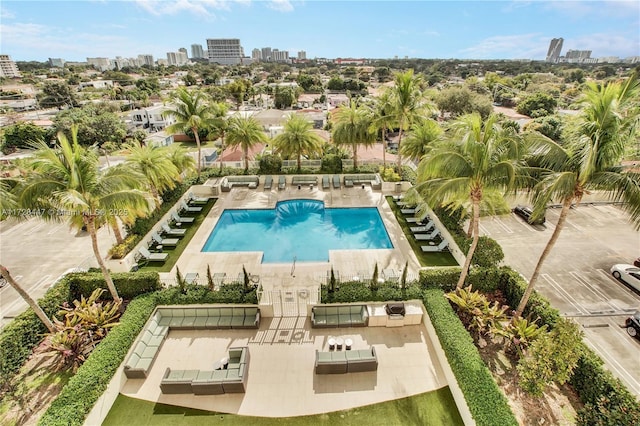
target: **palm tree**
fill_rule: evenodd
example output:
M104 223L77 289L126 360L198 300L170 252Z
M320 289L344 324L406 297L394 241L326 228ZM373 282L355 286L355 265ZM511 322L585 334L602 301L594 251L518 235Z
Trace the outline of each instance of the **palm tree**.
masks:
M393 110L393 114L395 121L399 127L398 144L398 154L397 165L398 173L401 173L402 163L402 155L400 150L402 141L403 132L409 128L413 122L431 107L424 103L424 97L421 90L422 78L418 75L414 75L413 68L403 73L395 73L395 85L391 88Z
M386 138L387 130L391 129L395 124L395 118L392 112L393 111L392 96L390 90L385 90L376 100L373 107L373 112L374 116L373 123L376 129L381 131L383 148L383 166L386 170L386 153L387 143Z
M363 105L358 105L357 101L351 99L348 106L341 105L335 113L332 129L332 138L335 144L340 145L347 145L351 147L353 151L354 169L358 169L357 156L357 151L358 145L364 145L369 146L375 143L375 139L376 133L373 129L373 115L370 109Z
M177 166L173 163L166 148L149 145L141 145L137 143L131 143L126 146L130 154L126 157L125 164L127 165L144 177L148 188L158 207L161 203L161 195L165 190L176 188L176 183L180 178L180 171Z
M222 155L225 149L225 135L228 128L228 120L227 115L229 108L228 104L221 102L217 102L212 105L212 113L213 117L212 124L212 131L219 137L221 141L220 160L220 173L223 169Z
M175 123L167 127L167 131L173 133L180 131L191 130L194 134L198 151L197 170L198 181L200 179L202 162L201 157L201 144L199 134L199 130L209 127L211 123L211 112L209 103L209 99L205 93L199 90L189 92L186 88L182 87L177 89L173 97L175 101L175 106L164 111L163 116L172 116L176 119Z
M139 217L147 214L150 208L146 193L137 189L138 183L144 178L127 167L119 166L108 168L103 174L99 170L98 158L94 151L85 149L77 143L77 127L73 126L71 143L63 133L58 133L59 149L50 148L43 141L36 144L36 150L29 163L31 171L22 182L18 192L18 202L21 207L39 209L44 213L41 217L46 220L69 221L70 225L78 229L85 227L91 237L93 252L102 271L108 288L115 301L121 300L114 285L109 272L99 251L97 240L97 229L107 221L108 216L105 212L132 212Z
M261 124L253 117L247 117L235 116L229 119L229 123L227 131L227 142L230 147L242 147L246 173L248 170L248 150L257 143L265 143L269 140L264 132L263 132Z
M175 145L171 145L168 149L166 153L167 156L171 162L177 169L179 173L178 178L179 182L182 176L186 173L190 173L196 169L196 163L193 157L189 154L185 148Z
M493 212L497 209L508 211L503 195L514 185L519 173L520 161L524 154L522 139L511 129L501 129L496 115L490 115L484 123L478 113L460 117L452 126L453 134L448 143L444 144L422 160L418 169L417 190L430 205L443 205L451 209L455 209L466 204L471 204L472 215L471 219L472 243L467 254L457 286L458 290L464 284L479 238L479 220L483 209Z
M55 332L55 328L52 322L46 314L33 298L13 279L10 274L6 267L0 264L0 276L8 282L12 286L31 308L34 312L47 328L51 333Z
M401 154L418 161L432 149L435 143L439 141L443 133L443 131L439 124L434 120L430 119L424 119L416 121L411 127L411 130L401 149Z
M515 313L516 318L522 314L536 283L544 262L554 246L563 228L572 205L579 203L584 194L594 190L607 192L613 201L624 201L622 208L627 211L636 228L640 228L640 172L624 172L619 165L626 144L634 140L639 114L636 107L640 94L640 83L636 72L626 82L612 82L602 86L588 82L584 93L583 108L569 144L563 146L541 135L533 142L534 161L538 162L546 171L533 189L534 219L542 216L549 202L553 200L559 201L562 206L557 224L537 263L528 285Z
M274 143L278 151L286 158L295 155L297 159L297 170L301 171L301 158L303 154L310 155L319 152L324 141L317 133L313 131L312 124L303 117L297 114L291 114L285 123L283 132L274 138Z

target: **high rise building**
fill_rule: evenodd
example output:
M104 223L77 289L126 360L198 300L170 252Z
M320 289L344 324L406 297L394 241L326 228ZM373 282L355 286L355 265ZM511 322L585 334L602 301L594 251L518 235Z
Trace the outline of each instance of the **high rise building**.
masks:
M261 60L264 61L271 61L272 59L272 51L271 47L263 47L261 50Z
M555 63L558 62L558 58L559 58L561 53L563 42L563 38L553 38L550 43L546 59L547 62L551 62Z
M260 49L254 48L252 51L252 58L254 61L258 61L262 60L262 53Z
M181 51L175 52L167 52L167 61L168 65L173 65L180 66L185 65L188 63L188 59L187 54L185 48L185 52Z
M0 55L0 77L15 78L21 77L20 72L16 64L9 55Z
M231 65L240 64L244 56L244 52L239 39L207 39L208 59L210 63L217 63L221 65Z
M191 47L191 57L196 59L205 58L205 57L202 45L198 44L192 44Z
M101 57L97 57L95 58L87 58L87 63L92 66L98 70L103 72L107 70L111 70L114 68L114 64L112 62L109 58Z
M568 50L566 54L565 55L567 62L583 62L588 59L589 59L592 52L591 50Z
M138 56L138 60L140 64L140 66L146 65L150 67L154 67L154 62L153 55L149 54L141 54L139 55Z
M302 50L297 52L297 59L300 60L306 60L306 51Z
M272 51L272 55L271 59L272 61L281 62L288 62L289 58L289 52L287 51L281 51L278 49L273 49Z
M60 58L48 58L49 65L52 67L59 68L63 68L65 63L64 59Z

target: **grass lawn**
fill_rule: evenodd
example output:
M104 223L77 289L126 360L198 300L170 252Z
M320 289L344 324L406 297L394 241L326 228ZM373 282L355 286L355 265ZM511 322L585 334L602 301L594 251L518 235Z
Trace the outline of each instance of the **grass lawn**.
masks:
M164 247L163 252L168 253L169 255L164 263L156 262L150 262L140 268L140 270L162 272L170 272L173 267L183 252L184 251L209 212L217 200L217 198L212 198L207 204L202 206L203 208L202 212L193 217L195 218L193 224L183 226L186 230L185 236L181 238L176 248ZM167 239L172 237L164 235Z
M415 254L420 262L421 266L459 266L452 254L447 251L436 253L426 253L422 251L421 246L422 244L414 238L409 226L415 226L408 223L405 216L401 213L400 208L393 200L391 196L386 196L387 201L395 215L405 235Z
M243 426L252 424L261 426L282 425L300 426L305 425L327 424L380 426L401 425L464 425L448 387L410 397L352 409L316 415L282 418L250 417L192 409L151 402L119 395L102 425L105 426L142 426L185 425L190 426L220 424L231 426Z
M172 144L185 149L190 152L197 152L197 146L195 141L188 141L182 142L175 142ZM215 147L214 141L201 141L201 149Z

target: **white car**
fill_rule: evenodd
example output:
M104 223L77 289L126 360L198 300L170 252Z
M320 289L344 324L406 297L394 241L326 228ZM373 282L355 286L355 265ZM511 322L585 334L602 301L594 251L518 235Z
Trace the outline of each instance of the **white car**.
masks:
M632 265L626 264L616 264L611 267L611 272L613 276L617 279L622 281L628 284L635 289L640 291L640 268Z

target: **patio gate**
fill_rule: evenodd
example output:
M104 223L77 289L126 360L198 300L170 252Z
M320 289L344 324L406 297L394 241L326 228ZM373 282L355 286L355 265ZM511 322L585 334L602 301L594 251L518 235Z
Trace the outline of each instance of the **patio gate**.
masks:
M318 290L301 288L296 289L278 290L265 290L260 297L260 305L265 304L272 305L273 309L274 317L295 317L307 315L307 305L312 304L317 304L319 299Z

